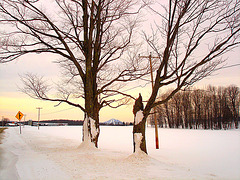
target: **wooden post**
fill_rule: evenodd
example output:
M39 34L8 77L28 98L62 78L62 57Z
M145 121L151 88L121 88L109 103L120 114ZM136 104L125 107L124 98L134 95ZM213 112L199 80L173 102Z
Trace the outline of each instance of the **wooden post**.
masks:
M39 131L39 127L40 115L40 109L43 109L39 107L35 108L38 109L38 129Z
M155 131L155 137L156 145L156 149L159 149L159 145L158 130L158 126L156 114L156 108L154 107L153 109L154 113L153 118L154 116ZM151 52L149 56L141 56L139 55L140 58L149 58L150 68L151 77L152 89L153 91L154 83L153 77L152 62L152 58L160 58L158 57L152 57Z
M158 126L156 114L156 108L154 107L153 109L154 113L153 111L154 115L153 113L154 117L155 129L155 137L156 145L156 149L159 149L159 145L158 132ZM152 59L151 52L149 56L150 66L151 77L152 87L152 91L154 87L153 76L152 63Z

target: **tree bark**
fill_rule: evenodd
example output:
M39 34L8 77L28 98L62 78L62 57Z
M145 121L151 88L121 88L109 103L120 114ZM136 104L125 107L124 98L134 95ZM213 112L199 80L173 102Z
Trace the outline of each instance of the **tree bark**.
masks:
M98 139L100 131L99 124L99 116L100 106L97 99L97 86L94 85L96 80L91 76L91 78L88 78L85 85L85 111L86 109L84 123L86 123L85 127L84 125L83 128L83 137L83 141L90 140L93 144L94 142L95 147L98 147ZM87 128L88 133L86 133L86 129L84 129L84 128L88 127ZM91 72L91 70L87 70L89 71ZM90 76L91 73L88 75Z
M85 116L85 117L83 125L83 136L82 141L85 142L93 143L95 147L98 147L98 139L100 131L99 125L99 121L95 120L87 115L86 113Z
M133 137L134 153L143 152L147 154L146 142L145 135L145 131L146 117L144 116L143 109L142 97L140 93L139 96L137 100L135 102L133 110L134 118L133 133Z

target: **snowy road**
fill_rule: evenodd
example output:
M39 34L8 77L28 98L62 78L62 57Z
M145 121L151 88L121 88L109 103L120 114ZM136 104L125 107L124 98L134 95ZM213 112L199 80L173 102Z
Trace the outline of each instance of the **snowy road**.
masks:
M81 141L81 127L40 127L40 131L35 127L31 127L25 126L20 136L18 127L12 127L6 130L0 148L0 180L19 179L25 180L40 179L52 180L71 179L240 179L240 130L228 131L220 131L178 130L160 129L160 150L154 150L153 135L154 129L147 127L147 137L149 156L137 155L131 155L132 147L132 127L102 127L99 143L100 148L95 150L84 147L78 148Z
M35 142L37 143L38 139L34 140L36 139L31 138L32 140L28 139L23 135L19 135L19 128L9 128L4 135L6 136L3 141L3 145L0 146L2 151L1 156L1 162L0 164L2 171L0 171L0 179L12 180L17 179L57 179L67 179L68 176L62 171L60 171L60 167L55 163L47 158L47 155L33 148Z

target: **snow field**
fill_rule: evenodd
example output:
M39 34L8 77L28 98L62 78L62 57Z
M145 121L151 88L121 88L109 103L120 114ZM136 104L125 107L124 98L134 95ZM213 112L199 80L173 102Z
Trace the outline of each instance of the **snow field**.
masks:
M132 154L133 148L132 126L106 126L100 127L99 149L94 149L90 147L80 146L82 138L82 126L42 127L38 130L34 127L25 126L22 130L22 135L19 134L19 127L12 127L6 130L4 134L5 137L0 146L0 160L0 179L66 179L240 179L240 130L217 131L205 130L162 129L159 129L160 147L159 151L155 149L154 132L154 128L147 128L146 137L149 156L139 153Z

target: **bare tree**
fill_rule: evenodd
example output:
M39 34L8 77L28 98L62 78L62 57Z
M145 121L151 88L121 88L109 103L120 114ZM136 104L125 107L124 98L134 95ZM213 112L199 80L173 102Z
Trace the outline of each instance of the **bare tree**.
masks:
M207 89L211 96L210 97L212 103L211 104L212 117L211 122L211 127L212 129L215 128L215 125L218 117L219 107L217 96L217 91L216 87L212 86L208 86L208 89Z
M174 119L172 115L173 113L173 106L171 101L167 101L162 104L158 106L157 105L157 110L158 116L163 116L159 118L161 119L165 119L164 120L165 127L173 128L174 125L173 120ZM166 93L162 94L161 94L159 98L163 99L167 96L169 95ZM154 122L151 123L154 124Z
M204 127L202 128L207 129L211 128L210 127L210 121L209 121L211 117L211 102L210 93L209 93L205 91L203 93L203 125Z
M202 115L203 115L202 111L203 99L204 95L203 97L203 92L199 89L195 90L194 90L192 94L193 105L194 109L194 119L195 129L198 129L201 123L202 119Z
M34 98L68 104L81 109L85 114L83 136L83 141L92 141L97 148L99 133L99 113L100 109L106 106L115 107L122 105L124 98L117 99L116 95L127 95L119 91L123 83L135 80L143 76L146 72L148 68L143 66L144 64L139 61L132 62L135 58L130 59L127 63L120 63L121 58L127 49L135 47L131 42L134 31L138 24L138 15L139 11L142 7L137 0L79 0L55 0L48 3L51 3L52 8L47 7L46 1L34 0L0 0L0 22L2 27L6 27L7 31L1 31L1 42L0 62L5 63L16 59L26 54L51 53L59 55L57 62L64 70L66 80L58 88L60 96L57 98L51 97L48 93L51 89L46 83L44 79L33 74L28 74L22 77L24 85L23 91ZM85 101L84 105L71 100L73 98L81 98Z
M235 126L235 128L238 128L238 123L239 109L240 95L239 97L240 92L238 87L233 85L232 85L228 87L227 86L228 99L229 99L228 103L229 101L229 106L232 113L233 119Z
M192 128L192 119L193 121L192 115L193 109L192 111L191 100L191 91L187 90L188 91L183 91L182 96L182 101L183 111L184 127L186 128L190 127L188 128Z
M152 48L154 55L159 57L160 61L156 72L154 84L152 92L143 110L142 126L136 133L141 133L143 138L141 140L142 144L146 144L144 137L145 137L145 122L152 108L167 101L182 88L189 86L209 75L224 61L221 57L230 50L239 45L240 41L239 35L240 29L240 19L239 15L240 9L240 2L237 0L224 1L226 0L181 0L177 1L169 0L168 5L158 9L150 8L153 11L158 15L159 21L155 23L157 30L153 32L153 35L149 36L145 33L145 38L149 46ZM173 89L165 99L160 100L156 100L159 90L160 89L167 86L175 87ZM142 150L147 153L145 146ZM161 10L166 10L164 15ZM162 20L162 26L158 23Z
M239 98L239 89L236 85L232 85L227 87L218 87L210 86L206 89L195 89L189 88L184 91L180 91L173 96L170 100L158 106L158 115L162 119L167 119L170 128L192 128L199 129L197 128L206 129L229 129L238 128L238 120L239 116L238 112ZM163 100L167 93L161 94L159 98ZM177 121L182 118L183 121ZM171 92L171 90L168 91Z
M176 93L178 94L174 94L176 95L172 97L172 101L174 109L175 115L174 120L175 118L176 123L174 124L176 124L176 128L178 128L183 125L182 116L182 105L181 107L182 101L182 94L180 93Z

